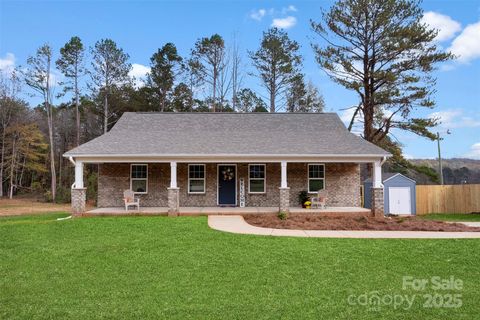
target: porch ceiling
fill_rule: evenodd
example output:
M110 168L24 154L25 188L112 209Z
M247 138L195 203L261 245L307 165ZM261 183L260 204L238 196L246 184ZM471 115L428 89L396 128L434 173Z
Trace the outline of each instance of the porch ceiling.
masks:
M151 155L138 155L134 156L130 155L106 156L84 155L76 156L75 159L84 163L168 163L172 162L183 163L251 163L259 162L268 163L278 163L284 161L291 163L306 163L311 162L334 163L370 163L378 161L382 161L386 158L375 155L359 155L355 156L349 155L262 155L159 155L155 156Z

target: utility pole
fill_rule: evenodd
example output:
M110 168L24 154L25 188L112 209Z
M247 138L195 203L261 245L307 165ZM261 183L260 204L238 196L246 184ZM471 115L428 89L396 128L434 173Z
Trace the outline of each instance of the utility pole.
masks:
M437 142L438 152L439 168L440 184L443 185L444 185L443 172L442 160L441 155L440 141L441 139L440 134L441 133L437 132ZM448 130L447 129L446 134L451 134L450 130Z
M441 156L440 139L440 135L438 131L437 133L437 138L438 154L439 164L439 168L440 184L443 185L444 185L443 176L442 159Z

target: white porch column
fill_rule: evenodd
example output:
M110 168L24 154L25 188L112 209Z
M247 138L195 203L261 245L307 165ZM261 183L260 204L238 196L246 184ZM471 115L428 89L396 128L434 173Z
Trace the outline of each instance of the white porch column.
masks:
M170 162L171 170L171 175L170 188L177 188L177 163L175 162Z
M371 201L372 201L371 206L372 211L373 215L377 218L384 218L384 191L382 181L382 172L381 165L382 165L381 161L376 161L373 163L372 174L372 178Z
M77 216L82 214L85 212L86 202L86 188L84 188L83 177L83 162L79 160L75 161L70 157L70 161L75 164L75 180L71 190L71 204L72 212L73 216Z
M168 189L168 215L171 216L177 216L179 213L179 189L177 186L177 163L175 162L170 162L171 172L171 174L170 187L166 189Z
M288 213L289 211L289 207L290 189L287 184L287 162L282 160L281 165L281 184L279 189L280 195L279 208L279 212L284 213Z
M287 163L286 161L282 161L281 164L281 188L287 188Z
M84 188L83 177L83 162L78 160L75 163L75 188L78 189Z
M372 181L373 179L373 188L381 188L383 187L382 182L382 175L381 162L379 161L377 161L373 163L373 169L372 167L373 176Z

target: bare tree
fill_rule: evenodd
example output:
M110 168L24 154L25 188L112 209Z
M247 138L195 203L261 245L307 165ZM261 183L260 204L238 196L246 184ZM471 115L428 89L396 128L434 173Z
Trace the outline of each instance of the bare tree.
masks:
M52 104L53 91L51 85L51 76L52 54L51 48L48 44L44 44L37 51L35 56L32 56L27 59L28 68L22 71L25 82L34 92L37 95L43 98L43 107L47 117L48 133L49 138L50 160L51 184L52 201L55 201L56 193L56 179L55 160L54 135L53 111Z
M243 79L243 75L241 71L242 60L241 57L239 46L236 35L234 34L233 42L232 46L231 55L231 64L232 68L231 73L231 78L232 100L232 107L233 111L237 111L237 96L238 92L242 85Z
M230 58L229 54L226 54L220 65L220 70L218 78L217 92L218 98L217 106L219 107L219 111L223 111L228 103L228 98L227 97L232 88L232 80L233 80L231 71Z
M4 175L5 159L5 143L6 133L9 126L11 122L16 100L20 87L19 80L14 70L12 73L8 74L0 73L0 125L2 132L1 131L0 176L0 197L3 197L4 193L3 188Z

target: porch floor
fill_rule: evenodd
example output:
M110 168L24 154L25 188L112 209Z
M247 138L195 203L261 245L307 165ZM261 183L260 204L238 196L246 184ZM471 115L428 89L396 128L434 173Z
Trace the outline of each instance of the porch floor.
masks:
M198 215L239 215L248 214L271 213L278 213L278 207L205 207L180 207L179 212L179 216ZM132 209L126 211L124 207L107 207L103 208L97 208L85 212L89 215L166 215L168 212L168 207L141 207L140 210ZM291 207L289 212L293 213L331 214L367 214L372 213L370 209L358 207L328 207L324 209L317 208L307 209L296 207Z

